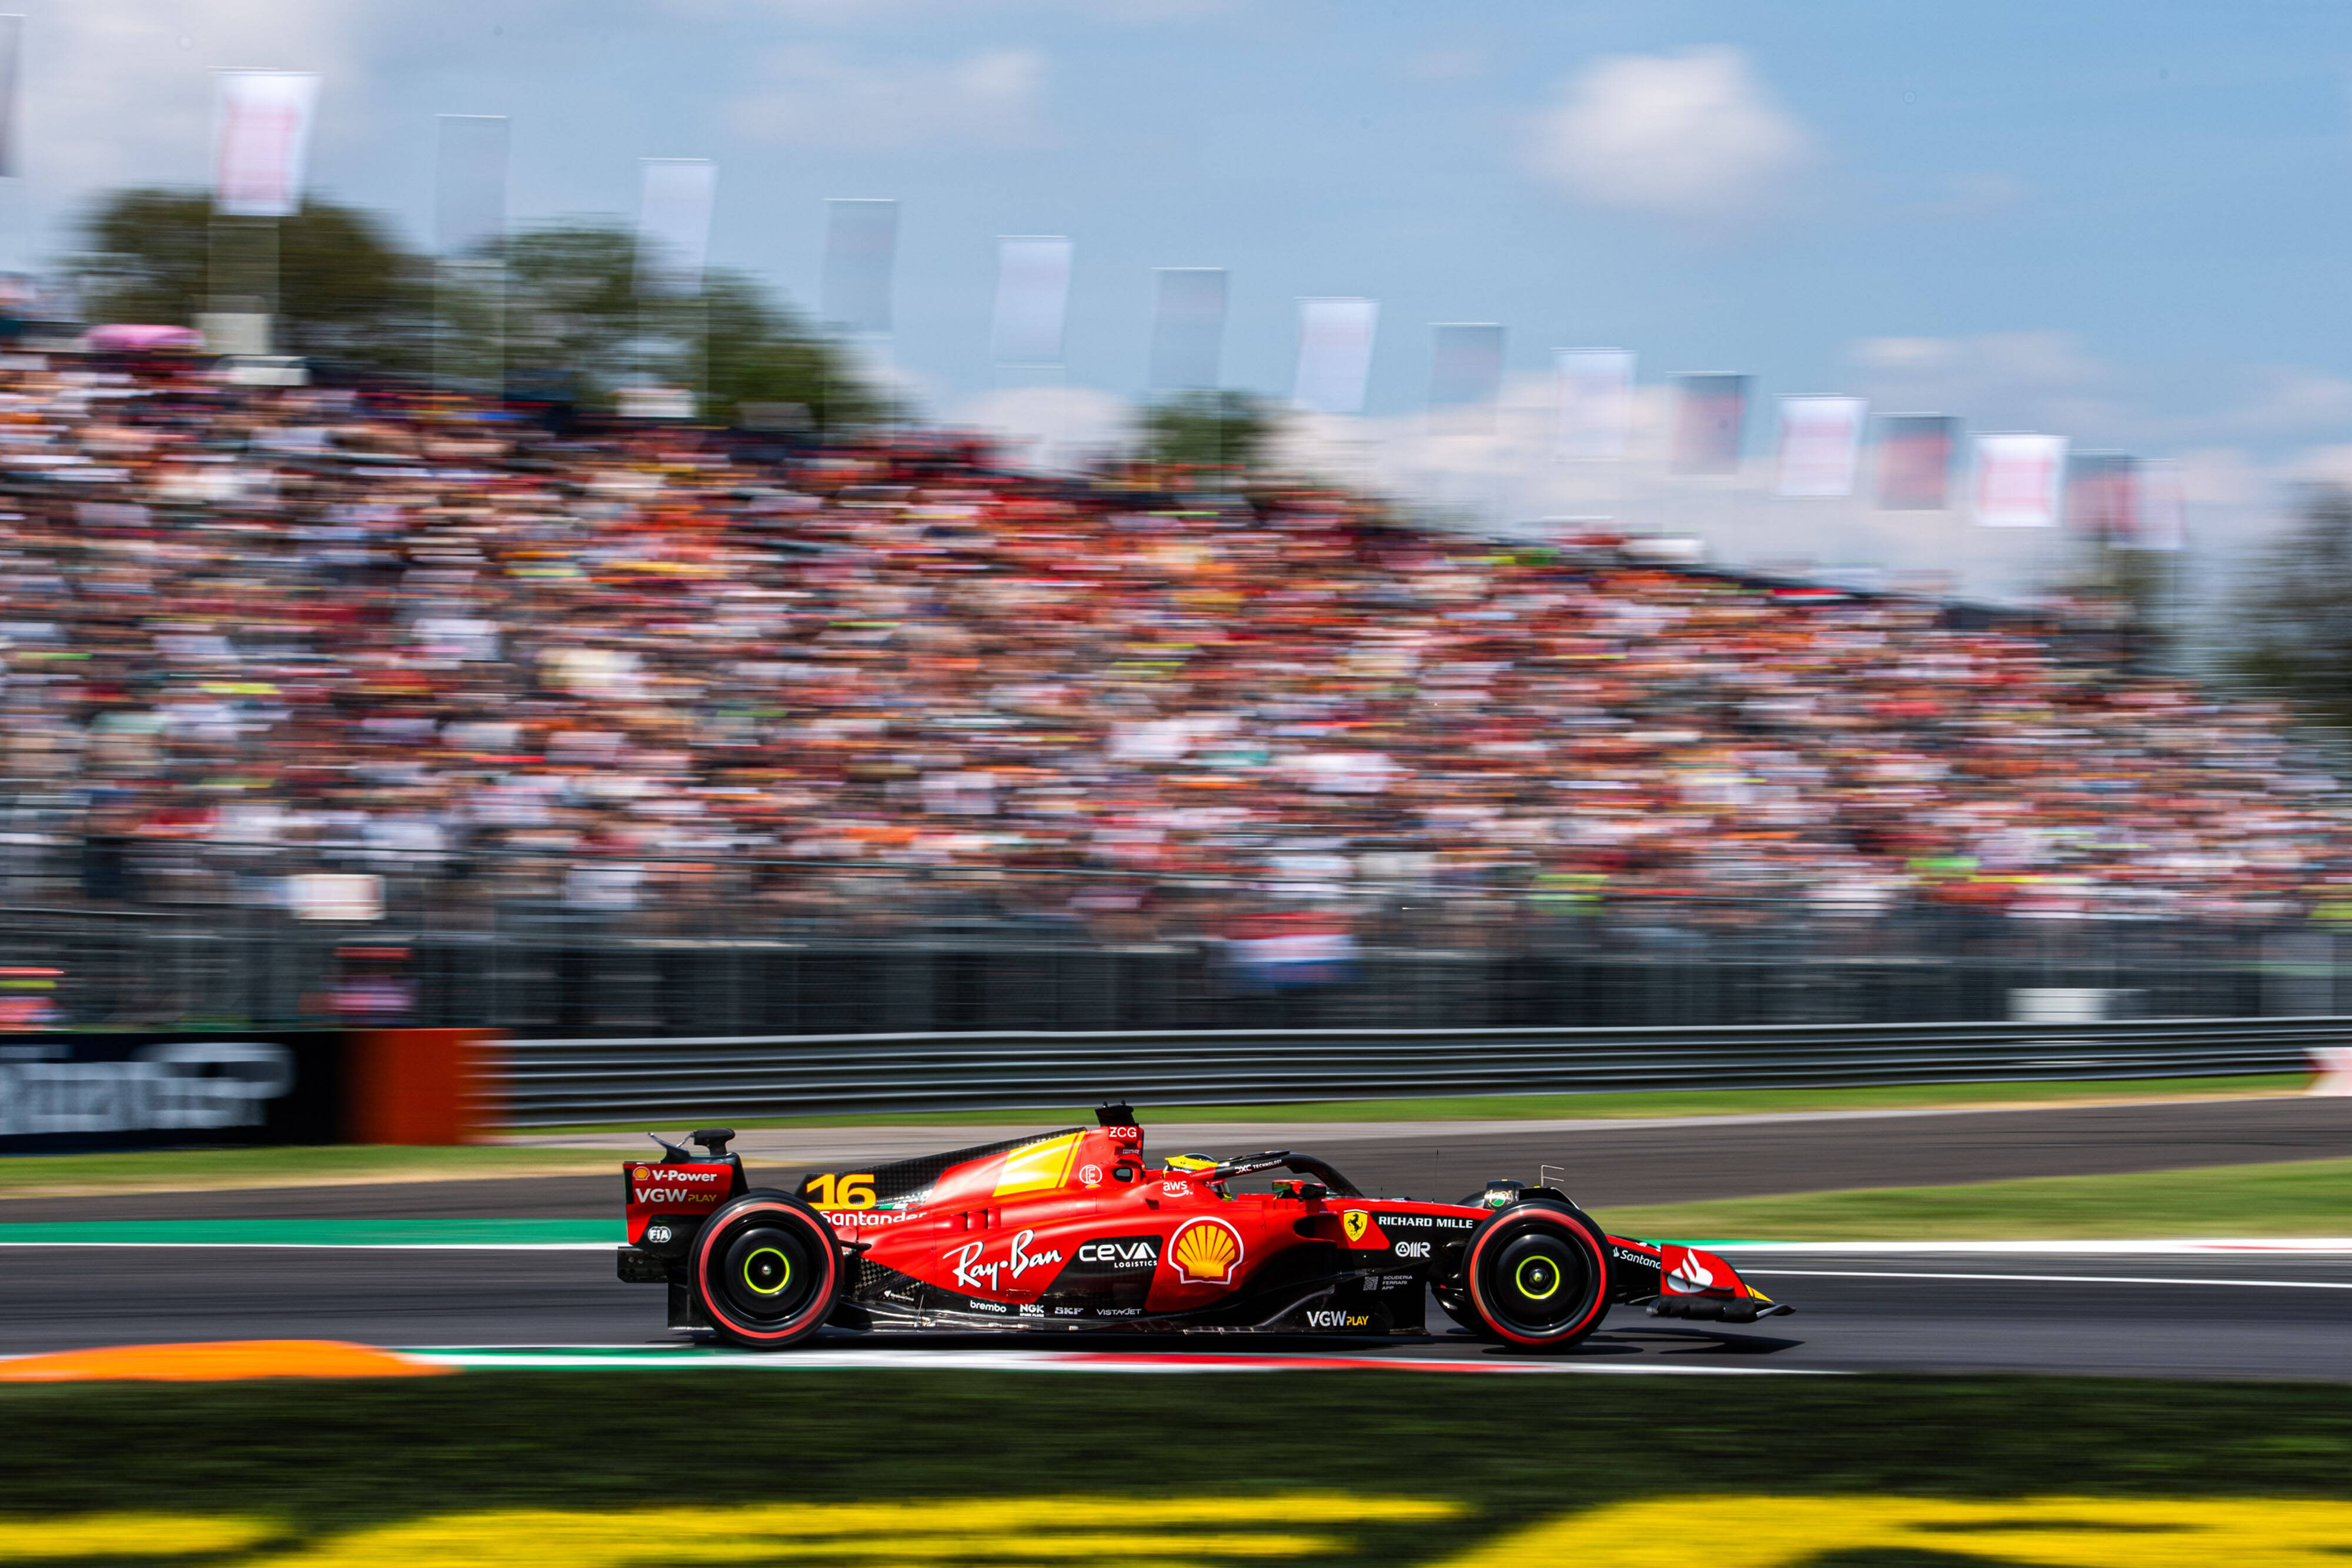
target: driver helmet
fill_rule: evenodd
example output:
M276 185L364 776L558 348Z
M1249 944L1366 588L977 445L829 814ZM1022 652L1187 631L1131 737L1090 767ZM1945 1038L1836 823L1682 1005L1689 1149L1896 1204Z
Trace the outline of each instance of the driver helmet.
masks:
M1194 1173L1214 1169L1220 1162L1211 1157L1197 1153L1168 1156L1165 1167L1171 1171L1186 1173Z

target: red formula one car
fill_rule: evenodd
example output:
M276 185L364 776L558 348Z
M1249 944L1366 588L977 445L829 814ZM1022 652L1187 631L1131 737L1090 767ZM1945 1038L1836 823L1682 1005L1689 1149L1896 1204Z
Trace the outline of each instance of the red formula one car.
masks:
M692 1133L702 1156L659 1139L665 1157L625 1167L627 1239L617 1265L623 1281L667 1285L670 1327L708 1330L740 1346L776 1350L802 1343L827 1325L855 1329L1249 1332L1387 1336L1424 1334L1427 1296L1458 1323L1503 1344L1554 1352L1581 1342L1616 1302L1646 1303L1652 1314L1743 1323L1791 1311L1748 1287L1720 1258L1690 1248L1613 1239L1557 1189L1499 1180L1461 1203L1369 1197L1325 1161L1284 1150L1221 1160L1182 1155L1153 1166L1131 1107L1104 1105L1097 1128L1059 1131L852 1172L810 1175L796 1193L751 1188L727 1128ZM1242 1177L1287 1171L1267 1192L1228 1191Z

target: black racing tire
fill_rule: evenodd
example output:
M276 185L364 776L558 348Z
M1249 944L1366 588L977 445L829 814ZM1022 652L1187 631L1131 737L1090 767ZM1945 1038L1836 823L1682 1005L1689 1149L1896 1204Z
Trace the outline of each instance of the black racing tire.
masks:
M1611 1305L1606 1242L1597 1225L1572 1205L1524 1201L1499 1211L1473 1235L1464 1263L1464 1287L1477 1333L1500 1343L1526 1350L1558 1353L1578 1344L1598 1327Z
M839 1246L830 1226L815 1209L800 1198L775 1190L754 1189L727 1203L712 1214L696 1238L688 1258L688 1282L702 1313L723 1340L751 1350L781 1350L801 1343L824 1327L839 1297L843 1276Z

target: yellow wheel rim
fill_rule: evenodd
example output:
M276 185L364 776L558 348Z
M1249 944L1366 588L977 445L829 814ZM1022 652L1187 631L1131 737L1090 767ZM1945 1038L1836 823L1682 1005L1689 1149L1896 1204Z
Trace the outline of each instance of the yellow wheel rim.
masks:
M1515 1272L1515 1283L1523 1295L1530 1300L1540 1301L1548 1299L1559 1291L1562 1272L1549 1260L1541 1258L1529 1258L1522 1260ZM1530 1271L1535 1273L1537 1282L1541 1284L1540 1290L1529 1281Z
M758 1294L772 1296L782 1292L790 1283L792 1271L789 1260L778 1249L761 1248L745 1258L743 1268L746 1287ZM761 1258L775 1258L781 1274L774 1286L763 1287L753 1277L754 1267Z

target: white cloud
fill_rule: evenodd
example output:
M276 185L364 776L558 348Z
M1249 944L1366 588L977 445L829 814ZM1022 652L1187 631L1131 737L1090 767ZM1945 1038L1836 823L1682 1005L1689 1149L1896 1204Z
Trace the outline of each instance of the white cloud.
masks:
M2248 440L2273 445L2280 441L2329 435L2352 426L2352 380L2326 371L2291 366L2252 366L2215 378L2205 406L2168 411L2146 402L2135 385L2145 378L2095 356L2073 333L2028 331L1952 338L1885 337L1861 340L1848 352L1875 408L1960 413L1976 428L2036 429L2068 435L2078 444L2119 445L2148 452L2226 440Z
M1916 337L1883 337L1862 340L1851 352L1855 363L1872 369L1902 371L1909 371L1948 364L1956 358L1957 345L1950 340Z
M1946 378L1975 384L2003 382L2042 387L2070 387L2097 382L2107 376L2108 369L2084 350L2074 335L2053 331L2024 331L1956 338L1885 337L1859 340L1849 352L1853 361L1865 369L1897 376Z
M2283 475L2288 481L2298 484L2314 484L2352 487L2352 445L2333 444L2310 449L2297 454L2283 465Z
M1678 219L1710 220L1748 215L1770 205L1815 153L1811 133L1775 102L1741 52L1717 46L1671 56L1605 57L1561 84L1558 102L1537 116L1529 126L1526 152L1531 169L1578 197L1600 204Z
M1674 402L1668 387L1648 383L1637 389L1631 450L1621 461L1561 461L1556 456L1557 387L1549 375L1510 376L1496 409L1352 420L1306 415L1290 422L1276 452L1303 471L1352 480L1465 527L1533 538L1555 538L1571 527L1697 537L1713 562L1752 569L1805 573L1846 568L1886 584L2012 601L2029 600L2041 591L2056 541L2035 529L1992 533L1974 528L1963 513L1881 512L1864 485L1850 497L1791 500L1776 496L1769 408L1752 408L1747 455L1738 475L1698 480L1674 477L1667 465Z
M2309 430L2321 427L2340 430L2352 423L2352 381L2330 373L2300 368L2272 366L2252 372L2253 389L2246 402L2224 416L2230 429L2255 435Z
M349 6L317 4L289 5L260 0L68 0L42 4L27 6L23 131L27 178L48 198L120 184L202 182L208 178L214 69L245 67L309 69L322 73L324 107L348 118L353 101L364 96L361 31Z
M1750 407L1746 456L1738 475L1699 481L1673 477L1666 464L1674 403L1666 386L1637 388L1632 449L1622 462L1560 462L1554 454L1557 389L1547 375L1511 376L1496 408L1357 419L1294 415L1276 442L1276 460L1298 471L1340 478L1401 499L1432 517L1488 530L1539 536L1558 533L1566 519L1600 519L1630 532L1697 535L1718 563L1803 573L1866 567L1884 583L2021 602L2038 596L2073 559L2074 536L2062 530L1983 530L1964 512L1884 512L1876 507L1867 455L1862 482L1851 497L1793 500L1775 495L1774 415L1769 398ZM2252 450L2229 437L2244 411L2228 406L2197 416L2154 412L2127 397L2132 379L2060 334L2021 333L1957 339L1878 339L1855 346L1876 410L1944 411L1962 416L1966 430L2040 429L2071 436L2077 447L2120 447L2172 463L2189 504L2193 558L2183 589L2202 614L2222 601L2233 562L2245 559L2292 514L2297 485L2317 481L2352 484L2352 444L2316 444L2301 451Z
M1070 385L999 389L953 407L944 423L950 426L983 432L999 438L1004 460L1013 466L1037 472L1073 472L1108 452L1132 445L1135 410L1125 399L1097 390Z
M1510 375L1495 406L1366 418L1286 413L1269 455L1276 467L1363 486L1399 500L1425 519L1486 532L1549 538L1575 524L1698 537L1717 563L1801 574L1853 570L1885 585L2017 602L2037 599L2068 567L2076 540L2063 530L1981 530L1960 507L1936 513L1880 511L1867 457L1857 491L1848 497L1791 499L1776 495L1770 402L1751 407L1746 456L1738 475L1700 480L1674 477L1667 467L1674 404L1670 388L1654 382L1637 387L1631 448L1622 461L1560 461L1556 455L1557 385L1548 374ZM2183 588L2200 613L2210 612L2227 594L2231 564L2247 558L2291 516L2297 484L2317 480L2352 484L2352 444L2264 455L2210 434L2221 414L2200 421L2156 415L2111 404L2110 423L2147 431L2197 426L2210 432L2202 441L2146 444L2053 423L2038 426L2074 437L2077 446L2118 444L2170 461L2183 481L2193 549ZM1069 471L1132 441L1134 407L1118 397L1082 387L1038 387L992 392L953 409L947 423L998 434L1010 463L1036 471ZM2089 398L2081 384L2112 373L2070 340L2049 334L2007 334L1980 339L1909 340L1938 348L1907 355L1990 390L2003 372L2054 380L2061 396ZM2025 425L1995 419L1973 404L1918 402L1900 405L1960 413L1969 431Z
M2073 334L2052 331L2024 331L1952 338L1874 338L1859 340L1848 352L1861 374L1861 390L1878 410L1947 413L1961 415L1976 429L2038 430L2069 436L2077 445L2128 444L2158 438L2162 421L2150 411L2130 405L2118 393L2129 379L2091 354Z
M730 119L739 131L752 138L787 144L867 150L888 150L964 141L1001 146L1028 143L1039 136L1038 108L1047 66L1041 53L1024 48L989 48L950 60L893 59L886 63L858 59L827 44L799 44L774 50L766 58L758 87L730 105Z
M2278 471L2255 464L2242 448L2216 444L2182 451L2173 460L2181 479L2183 497L2191 507L2219 508L2233 515L2251 515L2263 510L2277 499L2282 476Z

